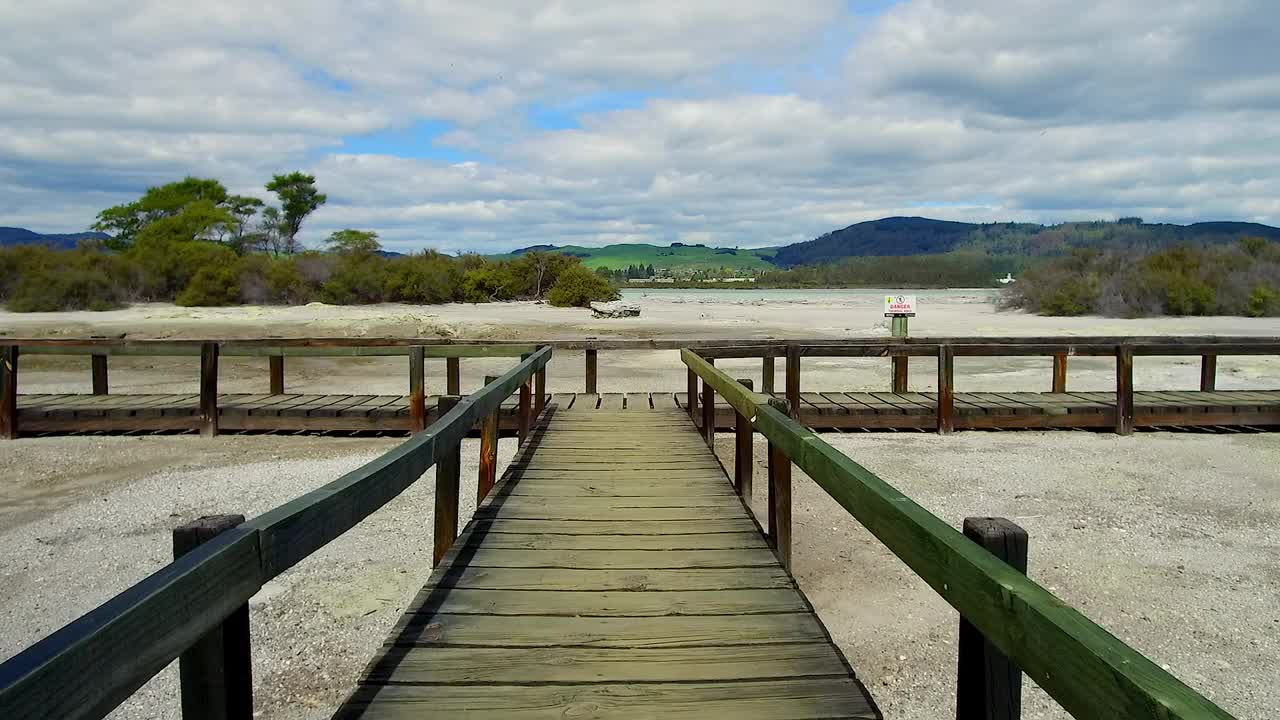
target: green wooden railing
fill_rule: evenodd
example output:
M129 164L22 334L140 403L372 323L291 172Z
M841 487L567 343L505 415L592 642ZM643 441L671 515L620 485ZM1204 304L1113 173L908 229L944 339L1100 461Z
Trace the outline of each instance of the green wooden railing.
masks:
M694 351L682 350L682 361L703 384L703 401L719 393L770 445L771 476L776 453L786 457L814 481L1073 716L1079 718L1117 718L1129 720L1227 719L1230 715L1030 579L1003 562L871 472L854 462L787 415L785 402L750 391ZM789 517L773 517L790 511L789 470L783 487L770 491L770 525L784 534L774 541L785 563L790 559Z
M434 424L384 455L326 485L247 522L227 528L148 577L0 665L0 719L64 718L94 720L105 716L175 658L208 641L267 582L350 529L416 482L430 467L437 466L436 561L457 536L458 460L461 440L482 420L494 417L505 400L519 391L525 427L531 412L530 387L552 356L551 348L541 348L472 395L441 403L450 406ZM248 667L218 669L218 677L248 678ZM222 679L196 678L205 693ZM188 672L183 672L183 693L188 693Z

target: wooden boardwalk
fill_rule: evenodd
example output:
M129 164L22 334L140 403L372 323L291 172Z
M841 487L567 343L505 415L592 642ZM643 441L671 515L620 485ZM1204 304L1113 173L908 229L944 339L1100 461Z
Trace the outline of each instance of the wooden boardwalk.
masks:
M219 428L223 431L411 431L410 396L382 395L219 394L218 401ZM201 426L198 394L18 395L18 423L23 433L162 431L195 430ZM1107 428L1115 425L1115 394L1107 392L1036 393L1032 392L966 393L955 394L955 428ZM1280 391L1135 391L1135 424L1141 427L1280 426ZM850 392L801 392L800 420L814 429L934 428L938 396L931 393ZM643 410L667 411L685 407L686 393L552 393L547 399L564 410L609 412ZM725 430L733 426L733 410L721 400L717 401L716 426ZM516 399L504 402L500 423L507 430L516 428ZM435 421L437 396L426 398L427 422Z
M442 716L520 720L527 718L879 718L878 711L787 572L780 565L716 459L687 417L673 405L662 409L552 409L415 600L336 717L344 719Z

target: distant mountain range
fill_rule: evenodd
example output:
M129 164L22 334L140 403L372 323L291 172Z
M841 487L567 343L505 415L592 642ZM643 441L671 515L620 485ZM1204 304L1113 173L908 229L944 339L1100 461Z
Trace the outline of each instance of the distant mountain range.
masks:
M725 268L739 272L833 262L846 258L923 255L965 251L994 256L1028 258L1058 255L1080 248L1156 248L1182 243L1213 244L1233 242L1250 235L1280 242L1280 228L1256 223L1234 222L1204 222L1187 225L1145 223L1139 218L1123 218L1117 221L1074 222L1051 225L1028 223L967 223L916 217L892 217L853 224L811 240L778 247L746 249L711 247L700 244L673 243L667 246L648 244L617 244L600 247L544 245L528 246L494 258L513 258L532 251L558 252L579 257L590 268L626 269L630 265L681 272L716 271ZM39 243L61 248L74 248L81 240L109 238L103 233L42 234L20 228L0 227L0 246ZM386 257L400 254L384 250Z
M892 217L854 224L811 240L779 247L747 249L722 248L674 243L669 246L646 244L623 244L600 247L542 245L526 247L501 257L511 257L534 251L560 252L580 257L588 267L624 268L629 265L654 266L655 270L695 271L720 269L751 270L828 263L851 257L873 257L923 255L963 251L1010 257L1040 257L1058 255L1080 248L1140 248L1163 247L1185 242L1211 244L1234 242L1249 235L1280 242L1280 228L1255 223L1233 222L1205 222L1186 225L1144 223L1138 217L1114 221L1078 222L1049 225L1029 223L967 223L916 217Z
M107 234L99 232L88 232L64 234L41 234L24 228L0 227L0 247L23 244L42 244L61 249L73 249L83 240L105 240L111 238Z

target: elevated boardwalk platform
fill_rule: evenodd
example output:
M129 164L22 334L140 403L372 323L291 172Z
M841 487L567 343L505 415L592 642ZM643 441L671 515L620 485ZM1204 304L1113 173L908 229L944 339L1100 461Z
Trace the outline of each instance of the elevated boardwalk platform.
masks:
M408 432L413 429L410 395L219 394L217 401L219 431L369 431ZM202 426L199 394L23 395L18 396L18 426L23 433L195 431ZM1115 394L1106 392L1041 393L1027 392L981 393L955 392L955 429L1012 428L1106 428L1115 426ZM1135 427L1280 426L1280 391L1135 391L1134 395ZM933 429L936 425L937 393L847 392L805 392L800 394L800 422L814 429ZM687 393L553 393L545 401L575 412L666 411L686 408ZM507 399L500 412L500 427L511 431L517 427L515 399ZM715 419L717 429L731 429L734 419L731 406L719 399ZM425 397L426 423L435 421L438 396Z
M562 410L554 407L402 618L336 718L403 718L429 715L505 719L582 717L639 718L879 718L878 711L788 573L783 569L716 459L684 413L677 410Z

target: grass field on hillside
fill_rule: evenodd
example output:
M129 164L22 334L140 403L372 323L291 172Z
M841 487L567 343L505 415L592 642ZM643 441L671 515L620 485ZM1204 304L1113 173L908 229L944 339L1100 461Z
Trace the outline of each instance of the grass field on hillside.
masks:
M652 264L656 270L686 271L717 270L723 267L738 271L766 270L775 268L766 258L772 255L774 249L730 249L695 246L666 247L647 244L618 244L599 248L576 246L557 246L554 251L581 257L584 264L590 268L624 269L630 265L645 266ZM514 255L492 256L499 259L514 257Z

